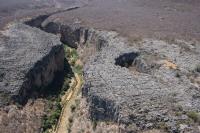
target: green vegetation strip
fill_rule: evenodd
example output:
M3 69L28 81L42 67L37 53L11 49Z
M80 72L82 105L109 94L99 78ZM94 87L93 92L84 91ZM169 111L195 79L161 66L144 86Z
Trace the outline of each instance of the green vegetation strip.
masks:
M72 78L74 78L74 74L76 73L81 76L82 76L82 65L76 63L79 59L78 53L77 53L76 49L73 49L69 47L66 45L64 45L65 55L65 61L68 61L68 63L65 62L64 75L64 83L61 89L57 95L53 95L49 96L47 100L48 100L48 106L47 104L48 109L47 114L49 115L45 115L43 119L42 130L43 128L43 133L49 133L53 131L56 126L57 122L58 123L60 115L61 115L62 109L61 102L61 98L69 88L70 87L69 85L71 81ZM69 73L69 66L71 70L72 68L72 73Z

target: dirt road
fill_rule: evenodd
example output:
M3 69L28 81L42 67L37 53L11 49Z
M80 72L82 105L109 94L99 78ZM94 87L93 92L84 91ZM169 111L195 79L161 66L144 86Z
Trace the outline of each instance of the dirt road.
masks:
M75 99L78 94L80 91L82 83L81 78L81 76L77 74L75 74L75 78L73 79L69 90L63 97L62 101L63 107L61 115L58 123L56 129L55 133L66 133L68 128L67 125L69 125L69 119L71 116L72 115L71 108L72 105L75 104Z

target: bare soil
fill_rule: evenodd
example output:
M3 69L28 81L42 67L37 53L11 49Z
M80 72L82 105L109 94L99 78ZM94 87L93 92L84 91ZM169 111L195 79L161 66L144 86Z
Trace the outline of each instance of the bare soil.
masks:
M128 37L132 40L139 39L145 37L153 37L166 40L172 40L175 38L183 39L186 40L199 39L200 33L200 24L199 26L200 18L200 1L196 0L135 0L90 0L87 6L65 13L55 15L55 18L60 18L64 22L73 20L74 21L80 21L85 23L85 25L102 29L108 30L112 30L116 31L124 36Z
M120 33L125 36L129 36L130 40L134 41L143 37L151 37L160 38L164 40L173 40L174 38L178 38L186 40L199 40L200 34L200 1L198 0L132 0L64 0L47 0L43 1L39 0L36 1L32 0L21 0L16 2L11 0L0 0L1 3L0 8L0 25L1 29L8 21L27 16L36 15L47 12L51 12L58 9L63 9L67 7L75 6L77 5L81 7L79 9L57 14L55 16L56 20L57 19L63 20L64 22L69 21L75 21L79 20L85 23L86 25L98 28L109 30L114 30Z
M33 100L29 100L29 101L25 106L21 108L15 105L10 105L3 109L1 107L0 112L0 133L13 133L14 130L15 132L16 133L22 133L24 132L29 133L33 133L40 132L40 128L42 123L42 118L45 112L45 100L41 99L38 99L34 101Z

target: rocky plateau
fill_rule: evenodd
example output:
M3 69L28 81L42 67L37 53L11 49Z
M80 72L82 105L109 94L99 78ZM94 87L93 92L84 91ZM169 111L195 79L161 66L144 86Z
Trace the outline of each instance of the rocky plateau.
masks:
M43 113L45 103L40 98L46 93L43 89L55 81L57 77L62 76L64 65L64 44L76 49L84 64L83 72L84 82L82 90L82 96L86 101L90 121L108 122L112 122L118 125L119 132L136 133L157 129L161 132L182 133L200 133L200 92L200 45L198 41L187 41L178 39L170 40L162 40L146 37L132 41L115 31L98 28L94 25L90 26L80 19L61 19L65 14L77 11L79 7L73 7L71 8L43 14L36 17L24 19L10 23L2 31L0 37L0 117L0 125L2 132L11 132L16 131L17 133L28 132L41 132L41 120ZM16 107L19 103L20 107ZM31 130L30 126L34 126ZM19 122L15 123L16 119ZM37 125L32 124L37 122Z

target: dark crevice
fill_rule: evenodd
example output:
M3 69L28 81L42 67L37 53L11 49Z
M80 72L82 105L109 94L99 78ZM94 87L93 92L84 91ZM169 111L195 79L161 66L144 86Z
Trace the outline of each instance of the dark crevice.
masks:
M63 91L67 91L62 89L64 89L63 87L65 79L67 78L69 79L74 76L74 74L70 65L66 58L64 61L64 71L58 71L53 74L55 75L52 81L49 85L45 86L38 87L36 86L32 86L31 89L27 90L22 89L19 95L13 97L14 101L22 105L24 105L26 104L28 99L47 98L54 97L58 97L58 95ZM42 79L42 74L41 77ZM69 87L64 87L67 88Z
M140 51L140 53L131 52L129 53L125 53L121 55L117 58L115 60L115 65L117 65L119 66L128 68L130 71L134 71L134 72L136 71L142 73L151 74L154 70L159 69L160 65L160 64L156 62L161 58L157 56L150 53L145 53Z
M55 34L59 34L61 35L60 40L63 44L67 44L69 47L73 48L77 48L77 42L81 41L80 40L81 32L81 28L73 29L69 26L60 24L61 23L53 22L49 22L45 25L43 25L43 22L49 18L47 17L49 17L53 14L56 14L54 13L51 14L45 15L43 15L39 16L28 21L24 22L27 25L33 27L39 28L39 29L48 33Z
M50 22L46 25L44 26L46 27L42 27L40 28L46 32L54 34L56 34L60 33L61 29L61 28L60 24L58 24L54 22Z
M53 80L51 84L50 83L47 87L39 88L38 88L33 91L37 94L36 95L32 95L32 97L39 98L37 97L42 98L43 98L55 96L59 95L63 90L62 89L65 79L66 78L70 78L74 76L74 74L68 61L67 60L66 58L64 61L64 71L57 72L55 75Z
M129 52L131 53L126 53L122 55L121 55L117 58L115 60L115 65L119 65L119 66L128 68L133 65L134 62L137 56L138 58L139 54L134 52Z
M39 28L42 29L42 25L41 24L51 15L43 15L39 16L35 18L25 22L25 24L30 26L33 27Z

